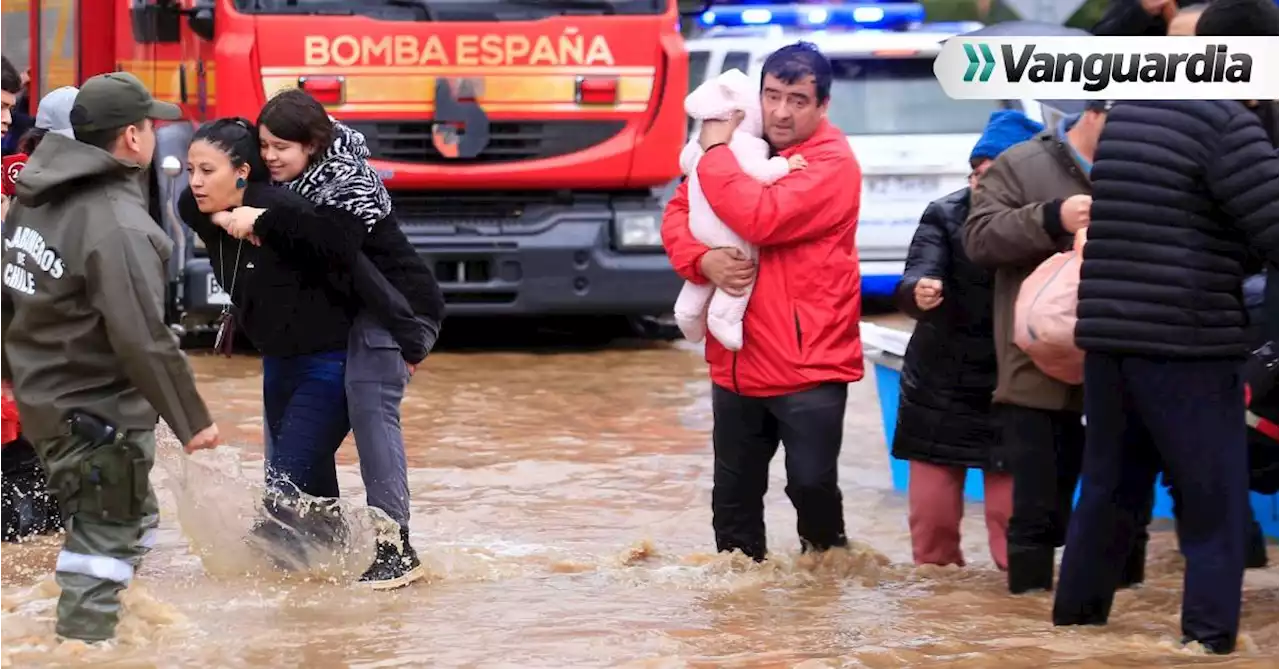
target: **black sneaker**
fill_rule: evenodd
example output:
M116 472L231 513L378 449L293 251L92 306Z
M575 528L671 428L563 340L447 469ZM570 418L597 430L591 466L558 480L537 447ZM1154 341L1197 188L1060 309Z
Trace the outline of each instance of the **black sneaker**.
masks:
M401 528L401 540L397 543L377 541L376 555L372 564L359 580L360 584L375 590L392 590L406 586L426 575L426 571L409 541L408 529Z

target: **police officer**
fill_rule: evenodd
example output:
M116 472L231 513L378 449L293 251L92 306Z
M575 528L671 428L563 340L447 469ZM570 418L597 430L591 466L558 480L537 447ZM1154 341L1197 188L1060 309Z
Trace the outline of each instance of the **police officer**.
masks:
M56 632L63 637L96 642L114 637L119 614L119 591L127 586L151 542L159 508L148 479L155 457L155 429L159 413L189 451L217 446L218 432L198 392L191 368L164 320L165 266L172 243L149 214L141 185L157 144L152 120L180 120L179 107L155 101L137 77L119 72L92 77L81 87L70 114L76 139L50 133L31 156L16 185L17 200L6 222L3 257L3 309L4 379L11 379L26 433L34 444L67 523L65 544L57 559L56 576L61 591Z

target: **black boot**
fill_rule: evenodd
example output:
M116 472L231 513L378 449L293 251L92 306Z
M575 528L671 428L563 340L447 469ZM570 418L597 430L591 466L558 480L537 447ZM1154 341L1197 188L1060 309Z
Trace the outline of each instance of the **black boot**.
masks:
M1008 568L1007 573L1008 587L1011 594L1018 594L1038 590L1052 590L1054 574L1054 549L1050 547L1030 546L1021 546L1010 544L1008 548Z
M2 504L3 532L2 538L3 542L16 542L21 536L21 516L18 505L20 498L16 493L15 488L6 477L1 484L0 500Z
M400 531L400 539L398 543L378 541L374 561L358 582L375 590L391 590L406 586L426 575L426 571L409 541L409 530L402 527Z
M1266 541L1261 526L1255 519L1251 519L1248 541L1246 547L1246 568L1251 569L1265 568L1268 564L1268 558Z
M305 535L299 529L305 527L297 508L297 499L273 492L268 492L263 501L263 516L256 520L246 540L268 559L281 571L305 570L310 565L305 544Z
M1145 565L1147 541L1141 540L1135 544L1122 568L1117 589L1123 589L1132 587L1142 584L1145 579Z
M32 451L31 457L15 465L12 461L6 461L3 483L3 540L7 542L17 542L34 535L51 534L62 529L62 519L58 502L47 492L47 479L43 469ZM12 445L6 448L16 448Z

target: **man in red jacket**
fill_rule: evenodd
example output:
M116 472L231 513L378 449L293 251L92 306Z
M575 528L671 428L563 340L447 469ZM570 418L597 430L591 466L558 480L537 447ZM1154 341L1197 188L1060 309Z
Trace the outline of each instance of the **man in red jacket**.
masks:
M787 494L796 508L802 551L817 551L847 545L837 470L849 383L862 378L863 366L859 327L861 305L859 264L854 244L861 188L861 171L844 134L825 118L833 74L830 63L813 45L802 42L779 49L765 61L760 89L766 138L778 155L788 158L800 153L808 165L767 186L746 175L727 145L737 121L704 121L699 140L705 152L697 167L700 185L713 211L732 230L759 249L758 266L736 249L704 247L689 231L687 185L681 184L665 211L662 229L664 245L677 274L694 283L710 282L737 296L754 278L755 286L744 320L744 346L731 353L712 337L706 339L706 355L713 384L714 450L713 524L718 551L739 550L760 562L767 554L763 509L769 464L781 441L786 447Z

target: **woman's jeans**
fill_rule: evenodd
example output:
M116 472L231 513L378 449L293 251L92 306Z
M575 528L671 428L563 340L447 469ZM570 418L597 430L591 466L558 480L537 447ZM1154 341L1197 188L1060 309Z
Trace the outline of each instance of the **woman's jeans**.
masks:
M406 455L400 419L400 407L410 375L400 349L389 332L367 313L361 313L352 327L347 355L348 363L345 379L347 404L356 441L362 477L365 485L368 505L382 510L403 528L408 526L410 511Z
M264 385L263 392L267 439L266 450L267 489L290 494L294 488L310 496L335 498L339 496L335 459L335 455L350 428L344 382L347 351L333 352L285 357L263 356Z

